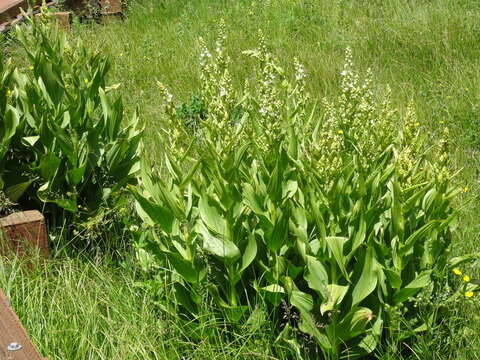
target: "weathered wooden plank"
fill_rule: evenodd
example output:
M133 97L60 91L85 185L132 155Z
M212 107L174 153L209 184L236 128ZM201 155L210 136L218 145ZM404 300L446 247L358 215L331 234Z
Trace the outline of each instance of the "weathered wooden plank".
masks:
M42 359L27 334L14 310L11 307L9 302L4 293L0 289L0 360L42 360Z
M30 211L18 212L0 219L0 230L3 234L0 234L0 253L6 254L9 251L13 251L21 255L38 249L43 255L48 256L49 252L48 245L48 241L45 223L45 219L41 213L35 210Z

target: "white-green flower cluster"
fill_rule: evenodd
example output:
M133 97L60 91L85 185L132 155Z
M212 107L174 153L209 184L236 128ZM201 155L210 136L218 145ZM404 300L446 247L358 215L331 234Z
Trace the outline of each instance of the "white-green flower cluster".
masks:
M276 59L268 50L263 34L259 33L259 47L253 50L243 51L245 55L257 61L253 81L246 79L244 87L240 90L234 89L229 69L231 60L225 50L226 34L225 23L221 20L218 39L212 53L200 38L201 96L206 105L208 116L201 124L200 143L215 149L219 156L232 151L249 142L262 151L268 151L292 134L298 138L303 158L313 169L318 170L324 183L328 184L353 156L358 158L365 168L383 153L387 147L394 146L400 175L406 185L411 184L410 174L422 152L421 126L411 105L402 117L391 107L390 98L391 90L387 87L380 97L374 95L372 84L373 73L369 68L362 80L354 69L352 51L347 47L344 67L340 74L341 80L341 92L336 99L330 101L323 99L319 106L314 106L306 89L307 74L302 64L294 58L294 76L288 78ZM185 150L188 133L175 127L182 127L181 122L173 121L168 132L169 144L172 148ZM168 90L161 87L162 94L165 98L167 113L175 118L175 108ZM444 156L438 160L445 163Z

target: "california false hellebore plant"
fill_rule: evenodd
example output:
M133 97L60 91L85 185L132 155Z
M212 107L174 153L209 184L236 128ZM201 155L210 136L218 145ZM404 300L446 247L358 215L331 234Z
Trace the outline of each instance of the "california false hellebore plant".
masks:
M201 97L208 115L201 120L194 136L190 133L166 88L159 84L166 101L166 111L169 121L162 136L164 153L160 166L155 169L147 162L143 163L138 187L130 187L147 228L139 254L142 267L153 270L169 266L173 271L162 275L174 283L174 309L200 316L205 295L212 299L226 320L234 323L249 316L250 306L260 299L275 309L285 302L299 315L298 323L285 325L280 336L295 345L297 332L308 334L327 358L368 354L377 347L384 333L402 327L403 319L408 320L413 333L433 324L436 319L420 320L412 304L417 293L432 295L438 290L447 262L455 216L451 201L457 192L451 185L447 169L449 148L448 131L443 132L434 157L430 157L424 145L425 136L412 108L403 116L390 107L388 90L380 101L372 93L370 72L362 82L354 71L351 51L347 50L339 98L332 102L323 101L320 109L310 106L303 67L295 60L296 77L290 81L267 49L261 35L259 48L243 54L256 60L255 77L242 91L233 89L228 57L224 49L225 35L222 27L214 55L205 47L201 57Z
M87 49L81 41L72 44L65 34L49 21L46 13L39 20L28 19L27 23L17 28L15 35L20 47L25 53L28 64L24 70L0 59L0 186L13 202L28 198L37 206L56 214L85 214L94 217L107 202L111 206L117 201L118 195L126 185L135 183L135 173L138 169L140 145L143 133L136 114L129 121L125 121L121 99L112 100L108 92L113 89L106 85L107 75L110 65L107 57Z

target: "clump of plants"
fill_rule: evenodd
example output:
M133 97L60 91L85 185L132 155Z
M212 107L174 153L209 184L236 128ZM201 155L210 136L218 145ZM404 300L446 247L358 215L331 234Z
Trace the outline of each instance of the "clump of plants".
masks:
M279 339L289 344L300 356L303 338L327 359L360 356L373 352L390 329L404 328L408 337L425 330L437 320L419 317L415 297L421 290L424 297L434 297L443 287L456 215L451 201L459 191L452 184L448 169L450 140L448 129L442 130L434 147L412 110L403 115L390 106L388 92L379 97L373 94L370 72L362 81L354 70L351 51L347 50L345 66L341 74L341 93L337 99L312 106L305 88L306 70L295 60L295 77L288 78L260 37L260 47L242 54L257 60L253 75L245 89L233 89L228 60L224 50L225 35L223 29L214 54L204 47L201 57L201 97L208 116L198 118L198 130L194 137L185 126L183 113L177 110L172 95L162 86L169 122L161 137L164 153L158 169L144 161L138 187L129 187L136 200L138 212L145 224L139 254L142 266L155 274L156 281L173 283L173 301L168 309L200 319L204 301L214 301L220 315L229 323L249 322L253 307L260 299L276 314L292 314L283 322ZM158 273L165 266L173 271ZM237 108L243 109L239 118Z
M97 216L102 208L114 208L121 197L122 191L126 185L135 183L135 174L138 169L139 151L143 131L136 115L129 119L125 119L121 99L115 99L108 93L115 88L107 86L107 75L110 65L106 57L87 49L81 41L73 42L67 38L66 34L48 21L48 13L37 19L29 19L27 24L16 28L15 38L24 53L28 65L26 69L12 67L2 61L0 92L7 95L1 97L0 103L3 129L0 135L1 147L0 151L2 184L10 200L30 206L41 207L55 219L61 219L68 214L80 214L85 217Z

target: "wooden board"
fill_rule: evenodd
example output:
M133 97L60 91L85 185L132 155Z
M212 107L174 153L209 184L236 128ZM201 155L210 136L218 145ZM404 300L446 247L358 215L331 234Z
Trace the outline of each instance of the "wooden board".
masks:
M0 289L0 360L42 360L42 359L32 343L26 332L22 326L18 317L11 307L8 300L2 291ZM12 351L7 349L11 343L16 343L20 345L20 349Z
M16 17L20 12L19 8L23 8L25 11L28 7L28 5L26 0L0 0L0 22L6 21Z
M45 219L39 211L35 210L14 213L6 217L0 219L0 230L3 234L0 234L0 254L7 254L8 250L15 252L20 255L24 255L30 252L39 250L42 255L48 256L49 252L48 244L48 240L45 223Z

